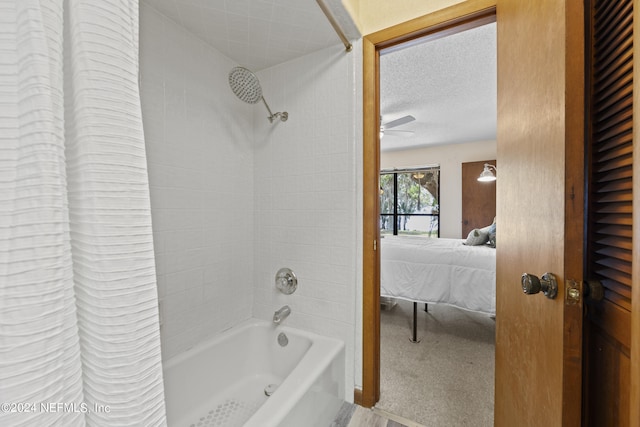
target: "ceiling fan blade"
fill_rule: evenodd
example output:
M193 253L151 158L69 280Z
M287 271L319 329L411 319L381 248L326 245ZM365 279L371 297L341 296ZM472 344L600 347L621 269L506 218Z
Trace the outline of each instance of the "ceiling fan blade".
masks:
M409 137L413 135L414 131L403 130L399 130L387 129L388 130L384 130L384 134L394 136Z
M388 129L402 125L417 120L411 115L407 115L405 116L404 116L386 123L383 123L384 129Z

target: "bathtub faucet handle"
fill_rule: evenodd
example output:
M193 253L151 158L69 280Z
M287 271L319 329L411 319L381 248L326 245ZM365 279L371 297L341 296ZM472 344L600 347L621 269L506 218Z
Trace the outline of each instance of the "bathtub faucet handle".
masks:
M274 312L273 321L275 324L279 324L292 313L291 312L290 306L286 305Z
M276 288L286 295L292 294L297 288L297 278L295 274L291 269L287 268L282 268L278 270L275 278Z

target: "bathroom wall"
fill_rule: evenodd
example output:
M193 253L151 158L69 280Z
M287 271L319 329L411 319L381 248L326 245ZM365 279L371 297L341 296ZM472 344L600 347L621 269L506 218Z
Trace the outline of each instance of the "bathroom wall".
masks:
M227 84L228 73L235 63L146 4L141 2L140 19L140 51L141 95L148 164L161 322L162 352L164 360L251 316L253 297L253 270L254 216L252 121L254 107L236 99Z
M440 237L447 238L459 238L467 236L461 236L462 208L462 162L469 162L496 159L496 141L478 141L469 143L442 145L430 147L424 147L408 150L389 151L381 153L380 164L382 169L405 168L436 164L440 165L440 206L441 210L440 225ZM478 170L479 175L482 170Z
M428 1L420 0L403 0L400 7L397 2L385 0L342 0L344 7L349 11L360 31L364 35L368 35L372 33L432 12L463 2L464 0L432 0Z
M255 223L254 228L255 248L254 317L271 319L275 310L288 303L293 312L284 324L344 340L347 348L346 399L353 399L354 371L356 294L359 271L357 258L359 206L357 202L357 162L356 141L360 139L357 126L361 121L357 108L359 93L356 89L359 43L352 53L346 53L341 44L259 72L265 97L273 111L288 110L289 121L270 124L266 118L266 110L258 104L254 112L255 149L254 158ZM297 275L299 282L298 290L292 295L281 294L275 289L274 276L280 267L290 267Z
M143 116L146 138L159 291L161 307L163 359L167 359L249 317L271 320L275 310L288 303L293 311L284 324L344 340L347 347L346 399L353 398L356 328L356 292L360 269L357 255L360 211L357 203L359 127L358 55L345 52L338 39L335 46L257 73L261 81L265 97L273 111L289 111L289 121L269 123L263 104L248 105L235 98L227 85L227 74L235 63L142 2L140 51ZM297 293L286 297L275 289L275 272L282 267L290 267L299 277Z

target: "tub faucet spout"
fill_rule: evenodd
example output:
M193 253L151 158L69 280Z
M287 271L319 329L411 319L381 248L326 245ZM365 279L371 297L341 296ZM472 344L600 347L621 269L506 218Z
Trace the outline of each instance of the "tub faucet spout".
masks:
M287 317L291 314L291 310L289 306L285 305L274 313L273 320L274 324L279 324Z

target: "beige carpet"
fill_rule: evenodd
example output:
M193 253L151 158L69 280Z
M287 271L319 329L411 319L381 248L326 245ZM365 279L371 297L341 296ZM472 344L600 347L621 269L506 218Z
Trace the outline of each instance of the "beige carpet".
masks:
M495 322L487 316L442 305L429 305L429 313L423 312L424 304L418 304L418 338L422 342L415 344L410 342L413 306L411 302L400 301L391 311L381 310L381 397L376 407L427 426L493 426L494 352Z

